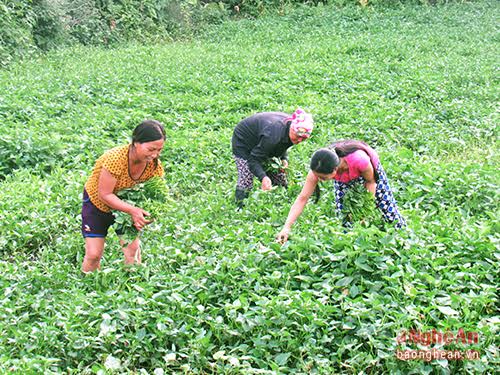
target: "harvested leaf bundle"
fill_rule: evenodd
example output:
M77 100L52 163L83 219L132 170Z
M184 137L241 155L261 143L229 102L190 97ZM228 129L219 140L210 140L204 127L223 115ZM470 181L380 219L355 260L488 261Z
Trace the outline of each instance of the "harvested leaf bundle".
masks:
M163 178L156 176L131 188L122 190L116 194L122 200L137 207L139 207L147 211L152 215L146 219L153 220L158 218L161 212L160 207L168 198L169 191L165 181ZM133 240L139 234L138 230L134 227L131 216L121 211L114 211L115 219L115 228L118 233L121 233L122 238L127 242Z
M283 162L284 161L277 157L273 157L265 163L264 164L264 168L267 172L276 173L282 172L286 169Z
M378 226L382 224L381 213L377 208L373 194L368 191L362 183L355 183L347 190L344 196L343 201L342 219L344 223L351 224L357 222L367 226L372 225Z

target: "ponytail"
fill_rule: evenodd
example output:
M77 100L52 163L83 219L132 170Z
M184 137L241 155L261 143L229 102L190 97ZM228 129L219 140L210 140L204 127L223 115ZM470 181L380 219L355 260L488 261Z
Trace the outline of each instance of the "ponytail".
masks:
M321 192L321 190L319 184L317 184L314 191L314 204L317 204L320 198Z
M339 156L334 148L323 148L318 150L312 155L310 165L310 169L314 172L325 174L329 174L333 172L338 166L340 162ZM315 198L313 203L317 203L320 199L321 191L319 184L317 184L314 191Z

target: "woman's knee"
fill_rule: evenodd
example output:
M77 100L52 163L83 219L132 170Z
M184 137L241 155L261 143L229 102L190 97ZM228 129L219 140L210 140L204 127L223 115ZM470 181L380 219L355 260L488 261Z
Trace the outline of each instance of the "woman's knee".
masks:
M88 240L86 241L85 250L85 258L89 261L98 261L102 258L104 247L104 240L100 241L102 240L96 241Z

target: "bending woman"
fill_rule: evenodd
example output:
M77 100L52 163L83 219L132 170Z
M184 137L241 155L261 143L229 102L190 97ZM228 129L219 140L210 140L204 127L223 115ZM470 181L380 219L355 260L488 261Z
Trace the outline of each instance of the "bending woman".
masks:
M96 162L92 173L85 185L83 194L82 217L82 234L85 239L85 255L82 266L82 271L86 273L99 269L109 227L114 223L115 219L112 210L122 211L130 215L137 230L137 238L128 245L120 239L126 264L141 263L140 248L140 231L151 222L147 217L149 213L141 208L133 206L121 200L116 194L120 190L132 187L155 176L163 176L164 172L159 157L164 145L165 133L163 125L155 120L146 120L134 129L131 144L116 147L104 153Z
M275 173L265 170L265 163L273 157L281 158L285 169L288 165L288 149L292 146L300 143L310 137L313 127L313 117L299 108L291 115L279 112L264 112L255 114L243 120L235 127L232 138L232 149L238 173L238 177L235 195L237 205L242 206L243 200L248 196L253 184L254 176L260 180L262 190L270 190L273 185L287 186L285 170Z
M396 228L406 227L406 222L399 212L396 201L388 182L387 177L376 152L364 142L351 140L335 142L328 147L317 150L311 158L310 169L304 187L292 206L283 229L277 235L278 242L285 243L288 239L289 233L293 224L301 214L310 197L317 188L318 181L334 180L336 209L339 213L343 208L343 198L347 190L356 183L363 183L367 190L374 195L377 206L381 211L385 221L395 223Z

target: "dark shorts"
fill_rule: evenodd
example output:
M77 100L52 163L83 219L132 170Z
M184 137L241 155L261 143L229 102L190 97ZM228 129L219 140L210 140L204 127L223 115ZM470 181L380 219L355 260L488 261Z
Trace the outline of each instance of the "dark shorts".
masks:
M83 196L82 211L82 228L81 228L83 237L99 237L103 238L107 236L108 230L110 226L114 223L115 219L114 215L110 212L104 212L97 208L90 200L88 194L84 188Z

